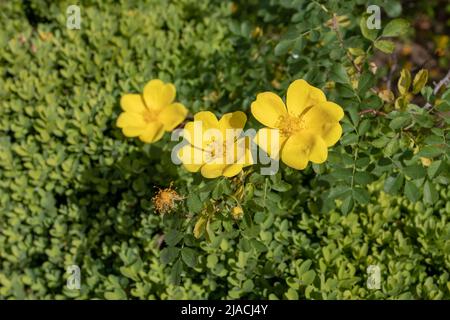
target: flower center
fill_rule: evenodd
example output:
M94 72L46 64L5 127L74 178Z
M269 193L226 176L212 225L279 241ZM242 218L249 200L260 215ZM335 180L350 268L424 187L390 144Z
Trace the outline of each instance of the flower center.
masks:
M280 134L286 137L291 135L301 130L305 129L305 120L303 119L303 115L298 116L294 116L287 114L288 115L283 115L279 117L276 127L280 130Z
M210 142L206 144L205 149L206 154L207 152L207 161L217 161L218 164L231 164L235 162L240 153L236 148L240 148L235 145L236 141L235 138L231 141L213 138Z
M221 157L225 157L226 153L226 143L224 142L221 144L219 140L216 140L214 136L208 144L207 144L205 149L210 155L211 159L215 159Z
M153 122L157 120L158 112L151 110L150 110L146 108L146 109L142 114L145 122L148 123Z

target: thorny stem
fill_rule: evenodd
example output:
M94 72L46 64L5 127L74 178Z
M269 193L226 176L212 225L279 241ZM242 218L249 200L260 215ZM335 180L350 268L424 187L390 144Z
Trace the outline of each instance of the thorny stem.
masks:
M345 48L342 34L340 31L336 13L333 13L332 22L332 28L335 32L336 34L341 48L345 50L346 54L347 57L354 67L358 72L359 73L361 73L361 68L356 64L352 58L352 57L348 50Z

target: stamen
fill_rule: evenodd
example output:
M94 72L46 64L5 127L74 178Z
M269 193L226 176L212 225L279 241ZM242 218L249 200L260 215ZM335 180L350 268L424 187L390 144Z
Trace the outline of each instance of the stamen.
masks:
M291 135L301 130L305 129L305 122L302 115L298 116L287 115L283 115L279 117L276 127L280 130L281 135L285 136L286 137Z
M155 121L157 118L158 113L154 111L147 109L143 112L143 117L145 122L148 123Z

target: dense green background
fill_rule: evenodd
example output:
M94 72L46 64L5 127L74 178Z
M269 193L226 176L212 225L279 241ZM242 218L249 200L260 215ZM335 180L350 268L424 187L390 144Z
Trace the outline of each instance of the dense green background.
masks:
M0 10L0 298L62 299L67 298L147 299L218 298L322 299L381 298L450 298L450 191L448 187L448 149L435 173L426 171L393 131L406 123L388 126L375 117L360 121L357 110L381 107L382 101L369 90L387 72L381 68L376 78L367 74L355 92L345 87L344 57L334 31L319 27L330 18L317 3L302 1L248 1L238 5L223 1L206 0L152 1L81 1L82 30L67 30L65 10L70 1L1 1ZM304 77L342 105L347 113L344 140L330 153L329 164L298 172L283 166L281 172L271 179L252 173L246 182L245 219L237 223L226 217L226 206L221 207L225 216L214 223L208 241L192 237L193 224L207 198L220 199L233 191L233 185L222 178L209 183L171 163L169 135L156 145L144 145L135 139L126 139L115 126L121 94L140 91L152 77L176 83L178 99L192 111L213 110L219 115L229 111L246 110L258 92L270 90L283 95L291 80ZM347 46L368 48L368 40L362 37L358 21L365 8L365 1L327 1L326 8L341 15L348 15L352 24L344 32ZM188 199L164 219L154 211L151 199L159 187L166 187L173 181L175 190ZM66 266L79 264L82 275L82 291L66 289ZM368 290L366 268L372 264L380 266L382 273L382 290ZM388 0L388 12L394 16L401 15L401 4ZM355 144L364 152L358 161L352 160ZM351 189L343 181L351 176ZM327 87L330 80L336 81L336 87ZM397 165L399 174L389 177ZM446 133L435 133L445 140ZM304 32L307 39L296 38ZM415 160L413 169L406 169Z

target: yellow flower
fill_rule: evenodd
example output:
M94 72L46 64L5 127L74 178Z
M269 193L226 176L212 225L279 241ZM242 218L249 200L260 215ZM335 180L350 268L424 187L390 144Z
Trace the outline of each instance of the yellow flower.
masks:
M259 94L251 106L251 112L258 121L268 127L259 130L255 138L256 143L273 158L278 158L281 149L281 159L286 165L299 170L305 169L309 161L316 163L323 163L327 158L328 152L327 148L335 144L341 138L342 130L339 122L344 116L342 108L333 102L327 101L324 93L319 89L310 85L304 80L296 80L288 87L286 101L287 109L281 98L274 93L266 92Z
M250 149L250 140L246 137L241 137L247 118L245 114L239 111L225 114L219 121L212 112L206 111L195 114L194 121L188 122L184 128L184 138L190 143L179 150L179 157L186 169L191 172L196 172L200 171L203 176L207 178L215 178L220 176L233 177L242 171L243 167L247 166L253 163Z
M234 219L238 219L242 218L244 212L243 211L242 207L238 205L238 206L233 207L231 212L232 216Z
M160 80L151 80L145 85L143 94L127 94L122 97L120 103L124 112L120 114L117 120L117 126L122 129L124 135L128 137L139 137L144 143L152 143L160 140L165 131L171 131L185 119L187 114L187 109L180 103L174 103L176 92L175 86L170 83L166 84Z

